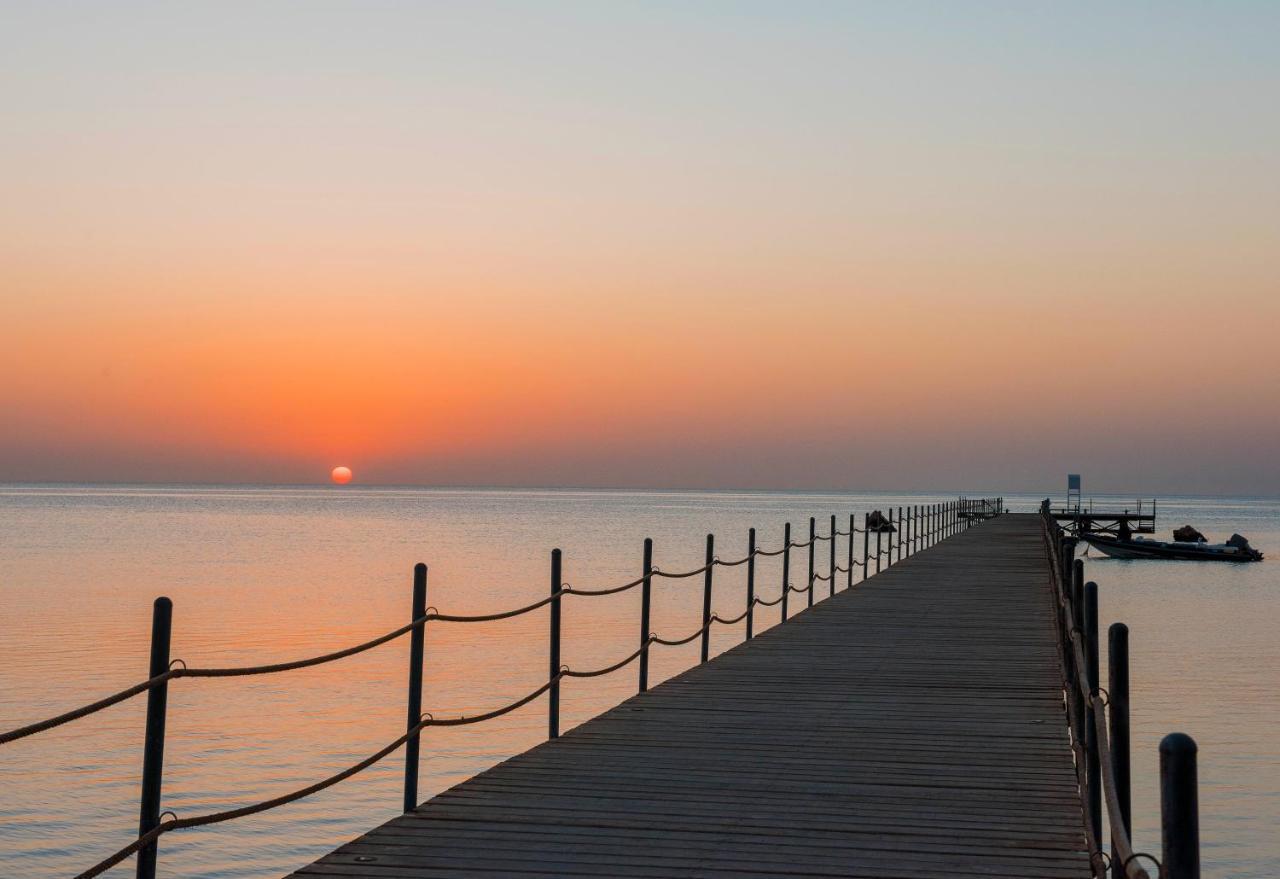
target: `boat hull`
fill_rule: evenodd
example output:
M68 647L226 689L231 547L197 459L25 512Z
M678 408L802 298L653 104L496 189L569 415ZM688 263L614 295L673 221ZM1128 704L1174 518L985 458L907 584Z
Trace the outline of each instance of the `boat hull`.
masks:
M1259 561L1263 558L1261 553L1255 550L1232 552L1214 549L1199 549L1187 546L1179 546L1153 541L1123 541L1111 536L1083 535L1082 539L1109 557L1121 559L1152 559L1230 562L1237 563Z

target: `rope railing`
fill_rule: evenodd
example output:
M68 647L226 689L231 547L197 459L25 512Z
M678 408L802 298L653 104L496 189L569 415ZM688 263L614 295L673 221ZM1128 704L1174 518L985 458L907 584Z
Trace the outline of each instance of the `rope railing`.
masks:
M485 614L448 614L426 606L426 565L415 566L413 608L409 623L352 646L296 660L248 666L192 667L168 656L172 606L167 598L156 599L152 628L151 675L147 679L94 702L0 734L2 745L84 718L142 694L148 694L147 728L142 785L144 832L127 845L76 877L92 879L134 854L140 855L138 876L153 879L158 838L174 830L220 823L266 811L314 794L357 774L406 746L405 810L416 807L419 737L426 728L478 724L507 714L549 694L549 737L559 736L559 686L563 679L601 677L640 661L640 691L646 690L648 657L652 645L681 646L702 638L702 661L707 661L709 632L716 625L730 626L746 621L746 639L752 639L754 609L782 605L782 622L788 620L787 595L808 592L811 607L816 582L829 582L834 596L836 573L848 574L847 588L853 586L853 567L863 568L862 581L870 578L866 538L872 529L855 527L850 515L848 531L836 528L834 515L827 534L817 534L813 518L808 541L791 541L789 524L781 548L771 550L755 547L755 529L751 529L748 554L728 562L713 555L713 537L708 534L707 563L686 571L665 571L651 563L652 542L646 540L644 574L617 586L580 589L562 581L560 550L552 552L552 586L547 596L516 608ZM410 722L404 734L365 759L319 782L261 802L220 812L186 818L159 809L167 683L182 678L236 677L279 673L330 663L366 652L410 634ZM550 660L548 679L533 691L499 708L473 716L438 718L421 711L423 636L427 623L482 623L517 618L545 607L551 608ZM638 587L642 589L642 639L638 647L621 660L601 668L579 671L559 663L561 602L567 596L595 597L618 594ZM648 630L652 583L656 579L686 580L702 574L705 578L703 625L685 637L670 640ZM897 550L899 560L936 543L982 519L962 517L960 502L898 508L896 522L913 536L908 540L899 535L886 551L877 546L875 571L881 570L880 558ZM746 609L731 618L711 612L713 573L717 567L736 567L748 565ZM783 556L783 585L777 597L768 601L754 592L756 558ZM808 548L807 585L798 587L789 579L790 550ZM814 546L829 541L832 545L826 574L815 569ZM848 565L837 565L835 541L847 537ZM854 534L864 534L863 560L854 559ZM996 499L993 516L1003 507Z
M1129 715L1128 628L1122 623L1114 623L1109 630L1109 687L1103 688L1099 683L1098 590L1097 583L1084 581L1082 560L1074 559L1076 541L1064 534L1045 500L1040 507L1043 529L1049 553L1062 659L1064 698L1082 801L1086 840L1094 876L1105 879L1199 879L1199 867L1195 743L1182 733L1169 734L1160 744L1162 819L1162 858L1135 850L1131 836ZM1109 854L1102 850L1103 804L1111 850ZM1154 877L1139 862L1145 857L1158 870Z

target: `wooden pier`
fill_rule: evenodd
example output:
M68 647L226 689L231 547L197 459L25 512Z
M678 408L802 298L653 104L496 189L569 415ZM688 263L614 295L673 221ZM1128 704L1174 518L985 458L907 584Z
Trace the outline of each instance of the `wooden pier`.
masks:
M1078 783L1067 731L1054 582L1039 515L1004 515L947 539L804 611L789 621L433 798L292 875L370 879L479 876L668 877L1086 877L1092 875Z

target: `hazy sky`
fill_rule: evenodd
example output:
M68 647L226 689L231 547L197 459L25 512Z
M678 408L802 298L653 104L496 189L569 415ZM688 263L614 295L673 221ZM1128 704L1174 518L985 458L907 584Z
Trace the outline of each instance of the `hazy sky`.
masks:
M1280 493L1280 3L453 3L40 3L0 4L0 480L323 481L332 465L349 464L363 483L1040 489L1080 470L1092 491Z

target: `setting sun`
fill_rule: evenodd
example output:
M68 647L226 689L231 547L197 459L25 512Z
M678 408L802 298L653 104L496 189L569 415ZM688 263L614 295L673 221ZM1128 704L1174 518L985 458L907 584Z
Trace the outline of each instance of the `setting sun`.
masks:
M344 485L350 482L353 476L351 469L345 466L336 466L331 472L331 478L334 483L340 485Z

